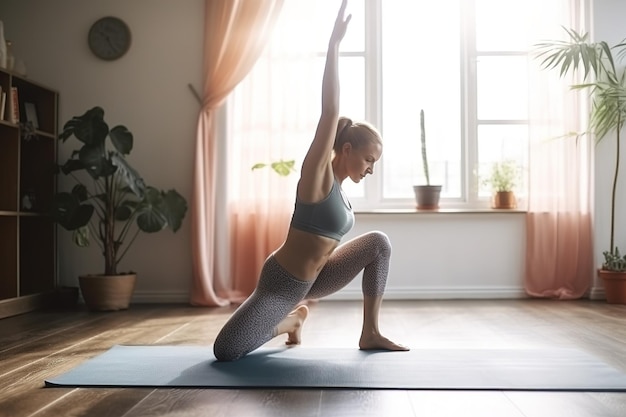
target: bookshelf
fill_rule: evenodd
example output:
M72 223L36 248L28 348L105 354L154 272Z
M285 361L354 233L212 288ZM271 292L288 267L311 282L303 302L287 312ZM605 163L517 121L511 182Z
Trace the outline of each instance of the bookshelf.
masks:
M54 173L56 164L58 117L58 93L27 78L0 69L0 86L6 97L4 111L0 116L0 318L30 311L44 305L48 296L56 287L56 225L48 214L56 186ZM17 89L19 121L12 118L13 110L10 99L12 87Z

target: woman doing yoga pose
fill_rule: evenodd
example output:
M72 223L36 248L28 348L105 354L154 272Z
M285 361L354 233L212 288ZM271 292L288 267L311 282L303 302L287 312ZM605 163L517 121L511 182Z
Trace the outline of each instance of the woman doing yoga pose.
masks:
M301 344L301 328L308 314L308 308L302 302L309 299L318 299L336 292L344 287L363 270L362 290L364 299L362 331L359 342L359 349L405 351L409 349L391 341L380 334L378 326L378 316L386 283L391 252L390 240L384 233L376 231L363 234L340 245L340 240L354 225L354 216L351 206L341 188L342 182L348 177L356 184L371 173L382 152L382 143L379 133L367 123L354 123L348 119L339 117L338 49L352 15L345 16L347 1L343 0L329 42L322 84L322 110L314 138L302 164L293 216L286 240L264 263L256 289L235 312L219 333L214 343L214 353L217 360L228 361L237 360L279 335L287 334L287 345Z

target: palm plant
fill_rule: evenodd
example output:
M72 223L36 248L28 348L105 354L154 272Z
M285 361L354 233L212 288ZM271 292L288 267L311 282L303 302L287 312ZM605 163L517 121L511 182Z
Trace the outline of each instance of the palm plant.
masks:
M611 195L610 226L610 241L609 250L604 252L605 260L602 269L611 269L609 260L620 253L614 242L616 193L620 166L621 131L626 120L626 73L623 67L616 66L616 59L622 59L626 53L626 45L624 41L611 47L605 41L591 42L588 33L580 33L570 29L564 28L570 39L566 41L546 41L537 45L538 57L542 59L541 64L544 69L560 69L560 77L570 73L582 73L582 82L571 85L571 89L587 91L592 100L589 118L589 127L587 133L594 134L596 145L610 133L615 133L615 162Z

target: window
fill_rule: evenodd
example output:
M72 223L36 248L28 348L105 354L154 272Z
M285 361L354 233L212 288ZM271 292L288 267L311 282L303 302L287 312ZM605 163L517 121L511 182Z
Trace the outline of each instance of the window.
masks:
M421 165L419 112L424 110L431 183L443 185L441 203L443 207L487 207L491 191L480 179L487 175L493 163L510 159L517 161L522 173L527 165L528 131L528 75L533 27L538 24L535 18L537 7L549 7L542 0L388 0L349 0L349 11L353 16L349 30L340 48L341 114L356 119L366 119L379 128L383 136L384 152L375 174L360 184L343 183L356 209L395 208L414 207L413 185L425 183ZM300 11L307 5L306 18L299 31L314 30L320 32L311 43L315 53L314 63L300 85L311 85L319 93L328 37L339 3L334 1L297 0ZM525 196L523 176L521 174L517 198ZM303 157L310 142L306 140L295 154ZM297 8L289 5L296 0L286 0L284 13ZM315 123L319 115L319 107L312 107ZM560 25L543 19L542 25Z

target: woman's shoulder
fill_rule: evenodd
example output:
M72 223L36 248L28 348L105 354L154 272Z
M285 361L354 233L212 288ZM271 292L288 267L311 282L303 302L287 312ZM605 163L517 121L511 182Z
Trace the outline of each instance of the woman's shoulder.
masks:
M331 191L334 185L335 179L332 168L329 164L329 168L321 172L314 173L305 172L303 171L297 185L297 196L300 201L311 203L316 203L326 198Z

